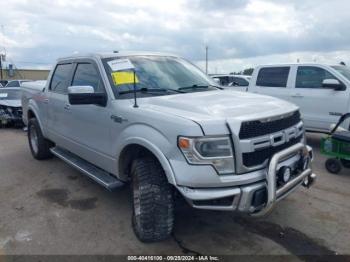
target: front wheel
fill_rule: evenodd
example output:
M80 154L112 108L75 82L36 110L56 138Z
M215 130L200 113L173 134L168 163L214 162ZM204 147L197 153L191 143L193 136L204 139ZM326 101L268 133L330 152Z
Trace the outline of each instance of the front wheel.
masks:
M342 169L342 165L340 161L338 159L334 158L330 159L328 159L325 164L327 170L331 173L336 174L340 173L341 169Z
M168 182L165 174L161 166L155 158L148 157L135 160L132 166L131 174L132 178L133 211L132 223L134 231L139 240L143 242L154 242L163 240L169 237L173 229L174 219L174 205L173 190L171 186Z
M50 148L53 144L43 136L40 126L36 118L33 118L29 120L28 125L28 140L31 152L34 158L38 160L42 160L47 159L52 157L52 153L50 152Z

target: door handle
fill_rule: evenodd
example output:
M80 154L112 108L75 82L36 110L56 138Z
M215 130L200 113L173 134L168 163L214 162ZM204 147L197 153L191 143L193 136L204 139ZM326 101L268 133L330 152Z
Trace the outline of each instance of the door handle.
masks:
M67 103L64 107L65 110L70 110L70 105L68 104Z
M300 94L295 94L291 96L294 98L303 98L304 96Z
M50 99L47 98L43 99L43 103L48 104L49 100Z
M120 116L112 115L111 114L111 118L113 121L118 123L127 122L128 120Z

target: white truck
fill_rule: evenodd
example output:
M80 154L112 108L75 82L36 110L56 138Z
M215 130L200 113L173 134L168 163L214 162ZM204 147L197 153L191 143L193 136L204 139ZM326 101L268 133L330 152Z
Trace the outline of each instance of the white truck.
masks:
M53 68L46 83L29 83L23 86L22 99L24 121L28 127L28 139L31 152L35 159L41 160L56 156L79 170L101 185L111 190L127 184L131 184L133 211L132 217L134 232L141 241L159 241L169 236L174 226L174 203L176 195L184 197L192 207L203 209L244 212L256 216L261 216L270 212L277 202L302 185L309 187L316 178L311 169L312 149L306 145L304 128L298 108L294 105L276 98L239 92L226 91L216 87L216 83L194 65L174 55L140 52L122 52L116 53L83 55L61 58Z
M277 97L295 104L299 107L304 121L306 131L329 132L331 125L337 123L340 117L344 114L350 112L350 70L348 67L341 65L330 66L322 64L305 64L299 63L297 64L263 65L257 67L254 71L248 88L243 88L239 91L245 91ZM342 127L348 130L350 125L350 120L346 120Z

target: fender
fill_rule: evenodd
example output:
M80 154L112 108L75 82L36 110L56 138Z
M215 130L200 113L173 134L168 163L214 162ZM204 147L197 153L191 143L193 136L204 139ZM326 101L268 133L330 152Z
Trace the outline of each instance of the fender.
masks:
M176 183L175 176L168 160L162 152L157 146L143 138L139 137L134 137L127 140L128 144L124 146L126 146L132 144L136 144L144 147L154 154L160 163L167 177L169 183L175 185L176 185Z
M28 106L27 111L26 113L28 114L29 111L32 111L36 117L37 121L38 121L39 125L44 137L46 137L46 131L44 127L43 129L43 124L40 117L38 106L31 100L30 99ZM27 119L27 121L28 123L29 119ZM25 117L27 118L27 115Z
M176 181L175 176L169 161L163 152L166 152L173 149L172 145L168 139L159 131L147 125L136 124L128 127L118 136L118 142L113 145L117 149L116 156L116 162L117 170L119 170L119 160L121 152L129 145L134 144L139 145L147 149L154 154L160 163L165 173L170 184L176 185ZM143 137L138 136L142 133Z

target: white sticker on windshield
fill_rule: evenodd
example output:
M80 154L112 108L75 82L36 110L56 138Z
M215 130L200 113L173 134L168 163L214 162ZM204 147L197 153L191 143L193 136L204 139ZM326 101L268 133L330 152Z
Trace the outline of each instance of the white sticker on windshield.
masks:
M0 98L7 98L8 96L8 94L6 93L0 93Z
M112 70L113 71L119 71L133 69L135 68L131 61L128 59L117 59L115 60L114 60L107 62L110 67Z

